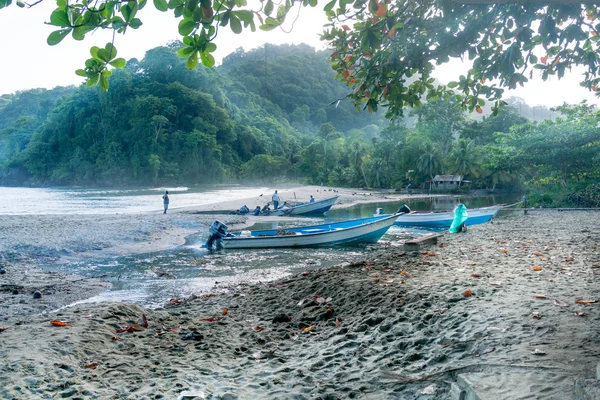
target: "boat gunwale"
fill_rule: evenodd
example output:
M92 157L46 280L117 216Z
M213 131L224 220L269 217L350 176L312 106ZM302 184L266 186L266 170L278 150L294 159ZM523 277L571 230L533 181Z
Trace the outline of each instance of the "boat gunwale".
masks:
M316 232L297 235L284 235L278 236L274 235L264 236L257 236L241 237L243 236L224 237L223 240L224 242L241 239L245 240L252 239L279 239L288 237L301 236L305 237L312 236L321 235L341 231L339 230L330 230L322 232ZM343 228L344 231L348 231L384 221L390 219L397 218L398 214L394 214L387 216L383 216L380 218L376 217L364 218L350 221L354 221L365 220L376 218L376 220L347 228ZM304 227L298 227L301 228L307 228L323 226L332 225L330 224L323 224L321 225L315 225ZM338 223L349 222L347 221L336 222ZM394 224L392 223L390 226Z

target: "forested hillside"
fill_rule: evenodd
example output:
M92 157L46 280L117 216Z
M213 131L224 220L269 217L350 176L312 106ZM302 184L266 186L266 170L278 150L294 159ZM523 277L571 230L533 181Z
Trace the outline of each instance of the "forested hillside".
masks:
M569 198L581 203L589 194L570 196L600 179L600 117L595 108L584 103L553 108L531 107L518 98L509 98L502 113L493 117L461 113L454 96L432 100L405 113L406 119L389 122L381 113L358 112L344 98L348 88L336 81L327 61L328 55L304 45L267 46L247 52L239 50L225 58L220 68L188 70L176 53L179 43L149 50L143 60L130 60L125 69L114 72L109 93L86 87L26 91L0 97L0 160L3 166L0 181L4 184L152 185L157 184L191 184L218 182L279 182L287 180L340 186L383 188L407 186L426 188L436 174L462 174L477 188L518 190L524 187L540 192L540 203ZM557 196L544 197L550 190Z

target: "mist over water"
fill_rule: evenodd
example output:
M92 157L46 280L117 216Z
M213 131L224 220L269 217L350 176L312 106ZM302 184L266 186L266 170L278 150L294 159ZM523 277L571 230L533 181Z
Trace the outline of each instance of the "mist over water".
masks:
M242 199L257 196L268 189L264 187L218 187L213 186L192 188L184 187L138 188L130 189L48 188L28 188L0 187L3 199L0 203L0 215L81 214L106 214L162 211L163 204L162 195L167 189L171 198L171 209L217 203L225 199L230 200Z

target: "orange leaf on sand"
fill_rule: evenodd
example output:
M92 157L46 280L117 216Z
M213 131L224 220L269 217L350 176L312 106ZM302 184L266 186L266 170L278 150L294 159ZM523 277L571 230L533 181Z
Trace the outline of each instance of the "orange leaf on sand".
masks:
M97 362L92 362L82 367L85 369L96 369L98 367L99 363Z
M265 328L261 326L255 326L254 329L254 331L259 332L259 331L263 331Z
M542 271L543 268L539 266L534 266L531 268L535 271Z
M52 325L62 327L66 326L70 326L71 325L67 322L58 320L52 320L51 323Z
M508 253L508 250L506 249L501 249L500 251L504 253Z
M540 299L544 299L547 297L544 295L535 295L535 298Z
M473 292L469 289L467 290L463 293L464 298L465 297L469 297L473 295Z
M316 326L316 324L312 324L314 325L311 325L307 327L301 328L301 331L306 332L313 330Z
M228 314L228 308L225 308L222 313L223 317L224 316Z
M573 257L569 257L565 260L569 262L575 261L574 260L574 258Z
M541 257L545 256L541 253L537 252L533 252L533 255L540 257Z
M597 300L576 300L576 303L579 304L588 305L593 303L597 303Z

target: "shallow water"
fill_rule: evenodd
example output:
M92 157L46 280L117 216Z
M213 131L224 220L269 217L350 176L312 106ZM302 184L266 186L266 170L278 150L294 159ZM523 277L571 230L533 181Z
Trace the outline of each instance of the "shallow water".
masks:
M378 244L360 246L323 248L287 249L228 250L221 253L210 253L201 247L206 238L194 236L189 237L187 244L168 251L150 253L139 255L46 266L47 269L107 280L114 285L111 290L100 295L86 300L86 302L116 301L137 303L149 308L161 306L171 298L181 298L221 290L244 283L268 282L307 270L327 267L346 262L351 262L369 252L379 249L385 244L400 245L404 240L429 233L429 231L393 226ZM265 227L255 226L261 229Z
M105 214L162 211L163 203L162 196L165 190L169 191L171 209L217 203L224 199L231 200L248 198L257 196L266 191L267 187L213 186L191 187L173 187L122 189L59 188L28 188L0 187L2 198L0 205L0 215L81 214Z
M179 298L211 292L244 283L268 282L310 269L323 268L358 259L366 253L376 250L387 244L399 246L406 240L430 233L436 229L420 229L392 226L387 233L377 244L360 246L304 249L277 249L229 250L219 254L212 254L201 248L206 238L200 235L193 235L187 238L187 243L172 250L117 258L88 260L76 263L48 266L46 268L106 280L113 284L112 290L90 299L85 302L115 301L132 302L151 308L161 306L171 298ZM417 199L400 202L385 202L365 204L339 209L334 208L322 219L334 221L372 216L376 208L381 207L386 212L392 212L405 203L413 210L449 210L461 201L471 208L518 201L515 196L492 196L477 198L448 197ZM311 218L301 222L259 223L248 229L272 229L280 227L320 224L320 218ZM235 194L242 195L250 190L264 191L264 188L237 188ZM119 193L115 197L147 196L143 194ZM214 192L191 192L195 195L206 196ZM89 190L87 196L92 196Z

